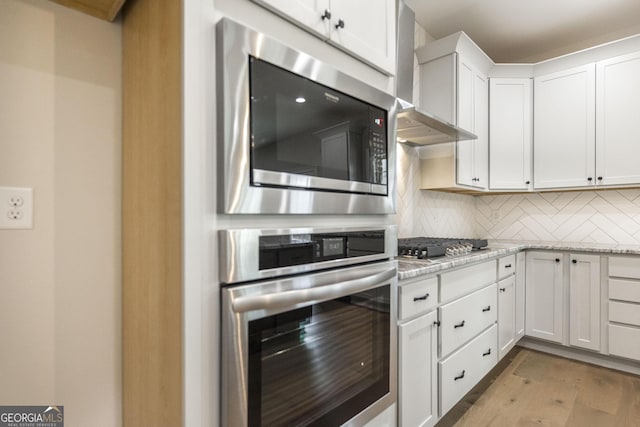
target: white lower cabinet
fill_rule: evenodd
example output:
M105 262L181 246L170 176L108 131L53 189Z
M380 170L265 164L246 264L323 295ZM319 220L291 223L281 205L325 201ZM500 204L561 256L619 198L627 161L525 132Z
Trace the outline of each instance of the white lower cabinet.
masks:
M590 350L601 351L600 333L601 323L601 292L600 269L600 256L594 255L571 254L569 270L569 323L570 327L569 336L570 345Z
M399 357L399 425L407 427L425 427L434 425L437 418L437 357L436 353L437 345L437 320L436 311L431 312L399 326L399 344L400 348Z
M439 309L439 316L441 324L440 329L440 338L441 356L445 357L452 351L459 347L492 324L496 322L497 316L497 306L496 285L494 284L473 293L448 304L443 305Z
M564 324L563 320L564 306L563 265L564 254L560 253L543 252L526 252L526 335L559 343L563 342L563 330Z
M609 354L633 360L640 361L640 257L619 257L609 257L608 303L609 309L608 330Z
M501 359L514 346L516 341L515 318L515 310L516 306L515 291L516 278L512 275L502 280L498 284L498 351L499 349L498 359Z
M445 414L493 368L497 362L497 325L494 325L447 358L439 362L440 410L440 414Z

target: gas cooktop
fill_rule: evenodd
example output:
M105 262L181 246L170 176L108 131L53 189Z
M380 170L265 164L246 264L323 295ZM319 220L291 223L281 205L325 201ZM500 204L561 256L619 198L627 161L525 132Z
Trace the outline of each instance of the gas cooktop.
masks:
M415 238L402 238L398 239L398 256L417 259L429 259L442 256L453 256L465 254L487 247L488 244L486 239L469 239L447 238L413 237Z

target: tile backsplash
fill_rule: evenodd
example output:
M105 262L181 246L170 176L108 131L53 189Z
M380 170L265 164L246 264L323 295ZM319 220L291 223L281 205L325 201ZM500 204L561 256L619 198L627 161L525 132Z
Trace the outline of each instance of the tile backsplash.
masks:
M399 238L420 236L439 237L478 237L475 228L475 202L472 196L432 191L419 190L420 178L419 159L416 148L397 143L397 178L398 183L396 220Z
M633 245L640 244L640 189L626 189L624 190L532 193L511 195L481 196L475 198L475 224L476 232L479 236L490 239L513 239L531 241L554 241Z

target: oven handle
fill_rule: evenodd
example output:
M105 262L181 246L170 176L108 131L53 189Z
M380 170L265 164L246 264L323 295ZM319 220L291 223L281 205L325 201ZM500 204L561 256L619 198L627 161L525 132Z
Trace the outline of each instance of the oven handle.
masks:
M304 302L324 301L363 291L371 288L378 284L385 282L395 277L397 272L395 267L379 273L365 276L355 279L338 283L310 288L279 292L275 293L243 296L234 299L232 303L233 311L239 313L265 309L269 310L292 307Z

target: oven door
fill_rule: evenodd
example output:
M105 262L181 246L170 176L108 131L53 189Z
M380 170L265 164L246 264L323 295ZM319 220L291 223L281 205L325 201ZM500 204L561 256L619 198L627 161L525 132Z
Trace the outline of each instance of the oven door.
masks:
M218 156L218 212L231 214L395 214L395 198L396 100L393 96L339 71L333 67L257 32L224 18L217 25L217 46Z
M222 387L223 393L222 426L361 426L396 402L396 262L387 261L378 263L226 288L222 290L223 318Z

